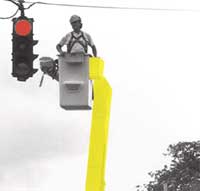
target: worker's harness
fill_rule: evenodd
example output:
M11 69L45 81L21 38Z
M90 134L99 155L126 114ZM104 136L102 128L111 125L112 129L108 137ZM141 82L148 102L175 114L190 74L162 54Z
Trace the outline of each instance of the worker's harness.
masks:
M73 47L76 43L79 43L84 49L85 53L87 53L88 49L88 45L91 46L89 42L85 37L82 31L81 30L81 35L77 37L74 36L73 32L71 32L71 39L69 41L67 48L67 52L70 53L71 53L71 51ZM81 41L80 40L81 38L86 42L84 43Z

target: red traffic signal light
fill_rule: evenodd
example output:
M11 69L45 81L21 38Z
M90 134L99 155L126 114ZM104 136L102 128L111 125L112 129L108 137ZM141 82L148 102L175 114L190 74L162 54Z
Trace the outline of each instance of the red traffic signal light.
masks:
M21 36L26 36L30 34L32 30L32 23L29 23L31 22L25 19L21 19L19 20L15 23L15 30L16 34L20 35Z
M34 69L33 66L33 62L37 57L38 55L33 54L33 46L37 44L38 41L34 40L33 37L33 20L32 18L28 18L24 16L22 18L22 16L18 18L13 18L13 22L12 45L12 65L13 65L12 69L12 73L13 77L17 77L17 80L21 81L25 81L30 77L31 77L36 73L38 69Z

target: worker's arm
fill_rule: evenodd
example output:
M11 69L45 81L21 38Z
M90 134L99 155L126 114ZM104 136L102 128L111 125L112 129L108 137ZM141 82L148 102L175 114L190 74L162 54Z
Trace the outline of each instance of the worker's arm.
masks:
M97 50L95 45L94 45L90 48L92 48L92 50L94 57L97 57Z
M56 47L57 51L61 54L59 55L63 55L64 53L62 49L62 46L59 44L57 44Z
M95 45L91 37L88 33L84 33L87 38L88 45L91 47L92 51L94 57L97 57L97 50Z

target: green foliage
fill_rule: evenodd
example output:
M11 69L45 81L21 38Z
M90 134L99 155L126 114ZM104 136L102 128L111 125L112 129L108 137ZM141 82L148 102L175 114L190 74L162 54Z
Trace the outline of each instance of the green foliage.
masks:
M198 184L196 183L200 183L200 141L196 141L198 142L180 142L177 144L173 145L169 145L168 149L167 150L167 156L171 156L172 158L171 164L168 167L166 164L162 170L158 170L154 172L150 172L149 174L153 180L148 183L149 184L145 184L142 186L137 186L137 191L163 191L163 184L167 184L168 188L168 191L190 191L194 190L193 186Z

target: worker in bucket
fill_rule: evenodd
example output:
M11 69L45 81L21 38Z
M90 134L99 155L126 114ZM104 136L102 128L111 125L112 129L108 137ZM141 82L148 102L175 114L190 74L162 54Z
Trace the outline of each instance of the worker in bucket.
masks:
M82 26L81 18L77 15L72 15L70 19L70 22L73 29L73 31L65 35L57 45L56 47L58 51L61 55L64 55L64 50L63 52L62 48L65 44L67 47L67 53L83 53L87 54L88 50L88 46L90 46L92 50L93 56L97 57L97 51L95 46L91 37L88 33L84 32L81 30Z
M67 53L72 53L70 54L77 53L82 53L87 54L88 50L88 46L90 46L92 50L93 56L97 57L97 51L95 46L91 37L88 33L84 32L81 30L82 26L81 18L80 17L76 15L72 15L70 19L70 22L72 26L73 30L73 31L65 35L57 45L56 47L61 56L65 55L64 54L64 50L63 52L62 48L65 44L67 47ZM43 72L43 74L40 82L40 86L42 86L42 83L44 78L44 74L46 74L52 77L52 79L59 81L58 64L58 59L54 60L52 58L48 57L42 57L40 60L40 67Z
M62 48L65 44L67 47L67 52L70 53L87 53L88 49L88 46L90 46L92 50L93 56L97 57L97 51L92 39L90 35L82 31L81 32L82 24L81 19L80 17L76 15L72 15L70 19L70 22L72 26L73 30L73 31L64 36L56 47L60 55L64 55L64 50L63 52ZM59 79L58 70L58 62L57 58L54 62L51 58L45 58L40 58L43 59L40 63L40 67L44 74L48 74L50 76L54 79L58 80Z

